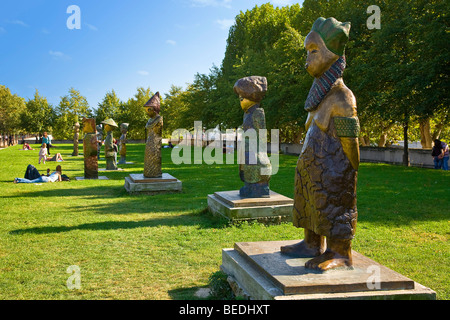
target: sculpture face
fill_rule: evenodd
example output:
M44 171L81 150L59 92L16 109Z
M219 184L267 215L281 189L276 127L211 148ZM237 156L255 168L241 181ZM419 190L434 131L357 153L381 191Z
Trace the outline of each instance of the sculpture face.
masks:
M95 133L96 131L95 123L95 119L88 119L84 118L83 121L83 131L86 133Z
M241 97L240 98L240 103L242 108L245 112L253 106L257 104L257 102L252 101L248 99Z
M105 125L105 130L106 132L110 132L114 130L114 127L113 127L109 125Z
M339 58L339 56L330 51L326 46L324 42L318 33L314 32L310 32L306 38L304 45L307 52L307 56L305 68L310 75L316 78L320 77L323 73L330 69L330 68Z
M145 107L145 110L147 114L148 114L150 118L152 118L156 117L157 113L154 111L153 107Z

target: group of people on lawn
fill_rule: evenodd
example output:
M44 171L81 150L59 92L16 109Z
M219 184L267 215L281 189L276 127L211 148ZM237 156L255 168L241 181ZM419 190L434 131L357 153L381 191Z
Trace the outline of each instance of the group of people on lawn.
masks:
M439 140L435 140L434 146L432 151L432 155L434 160L434 165L435 169L438 169L449 170L448 164L449 160L449 146L445 143Z
M53 173L50 173L50 169L47 169L47 174L40 174L34 166L29 165L27 169L25 174L25 178L15 178L13 183L38 183L57 182L62 181L62 169L60 165L58 165ZM41 160L44 164L48 161L52 161L59 162L64 161L60 153L55 154L53 157L50 157L51 139L46 131L42 139L42 143L39 154L39 164L41 164ZM24 144L23 150L33 150L26 142Z

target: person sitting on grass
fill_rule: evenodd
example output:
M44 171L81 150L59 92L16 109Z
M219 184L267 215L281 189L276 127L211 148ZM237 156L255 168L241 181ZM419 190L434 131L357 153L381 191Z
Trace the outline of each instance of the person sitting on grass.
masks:
M62 181L61 174L62 176L62 169L60 165L58 165L55 172L54 172L48 176L44 175L36 179L32 180L27 179L23 178L15 178L14 181L15 184L20 183L43 183L54 182L58 182Z
M23 145L23 149L20 150L35 150L31 148L29 144L25 142Z

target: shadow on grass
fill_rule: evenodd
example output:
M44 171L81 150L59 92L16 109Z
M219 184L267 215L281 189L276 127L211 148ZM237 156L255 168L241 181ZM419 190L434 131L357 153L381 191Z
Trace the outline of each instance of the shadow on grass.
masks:
M163 226L173 227L178 226L195 226L201 229L218 228L225 228L228 224L228 220L212 216L205 210L199 213L194 213L186 215L152 219L141 221L109 221L93 223L82 224L74 226L50 226L25 229L18 229L10 232L11 235L36 234L55 234L81 230L82 231L125 230L143 228L151 228Z

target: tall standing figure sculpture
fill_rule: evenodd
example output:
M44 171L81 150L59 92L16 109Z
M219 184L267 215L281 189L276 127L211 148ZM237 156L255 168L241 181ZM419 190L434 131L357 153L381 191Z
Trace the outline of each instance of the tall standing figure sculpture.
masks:
M124 164L128 163L126 161L127 147L126 149L127 137L128 128L129 124L127 123L123 123L120 125L120 129L122 134L120 138L120 145L119 149L120 157L119 164Z
M104 127L107 134L104 145L105 151L106 166L106 170L118 170L117 163L117 148L114 143L113 132L114 129L118 127L118 126L113 119L109 119L102 122L102 124L106 127Z
M84 175L85 179L98 179L98 170L97 147L98 149L97 135L95 123L95 119L89 119L83 118L83 130L85 134L83 141L84 163Z
M78 121L78 116L77 118L73 128L74 129L73 146L73 151L72 156L78 156L79 154L79 149L78 151L79 145L79 138L80 124Z
M259 134L261 129L266 129L266 125L264 109L260 108L260 104L267 91L267 80L265 77L253 76L240 79L236 83L234 87L234 92L240 97L241 107L244 111L243 127L244 133L254 129L254 136L255 140L247 139L247 135L244 134L245 141L243 141L244 153L242 161L243 163L239 165L240 178L245 184L240 190L240 196L246 198L270 198L269 182L271 177L271 165L266 151L260 150L260 145L267 145L267 136Z
M160 95L158 91L144 106L147 114L150 118L146 126L147 132L147 138L145 151L144 168L144 177L149 178L155 178L162 177L162 166L161 153L162 139L163 121L163 117L159 115L160 109Z
M97 133L98 145L98 149L97 156L98 160L100 160L101 146L102 148L103 142L103 129L102 124L98 124L100 125L97 125Z
M306 257L314 257L305 264L306 268L324 271L340 267L352 267L352 253L351 244L354 237L357 221L357 203L356 199L357 181L357 174L360 160L358 139L359 129L356 100L351 90L345 86L342 76L346 65L344 50L349 37L350 23L342 23L333 18L318 18L304 41L307 52L306 71L315 78L305 105L308 116L306 124L307 133L302 151L297 164L295 180L295 196L293 218L294 226L304 228L304 241L294 245L281 247L283 253Z

